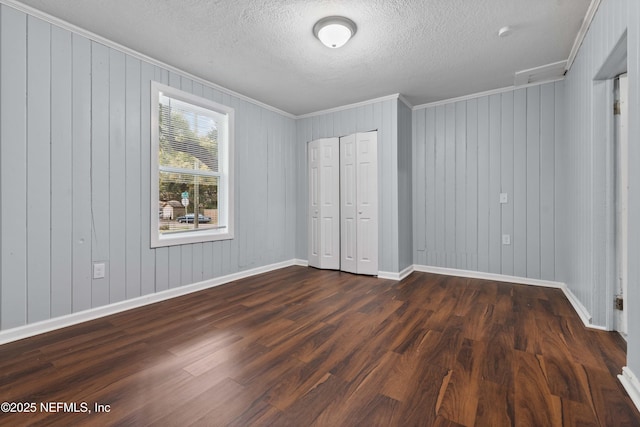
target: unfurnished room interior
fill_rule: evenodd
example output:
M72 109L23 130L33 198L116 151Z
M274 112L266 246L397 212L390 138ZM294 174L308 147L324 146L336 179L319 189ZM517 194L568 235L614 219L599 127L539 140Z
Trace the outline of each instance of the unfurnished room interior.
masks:
M342 426L640 426L640 0L285 0L189 1L0 0L0 425Z

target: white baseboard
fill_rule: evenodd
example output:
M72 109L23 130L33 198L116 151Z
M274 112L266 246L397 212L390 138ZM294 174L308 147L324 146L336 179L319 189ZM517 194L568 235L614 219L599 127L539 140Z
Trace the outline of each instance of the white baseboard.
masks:
M92 309L10 329L0 332L0 345L87 321L184 295L263 273L294 265L308 267L308 261L299 259L290 260L235 273L220 277L127 300ZM382 279L396 280L400 281L415 271L454 276L506 282L519 284L557 288L562 290L586 327L602 330L608 329L591 323L592 319L588 311L568 288L564 283L467 270L419 265L410 265L398 273L380 271L377 276Z
M296 259L286 261L255 268L204 281L143 296L59 317L2 331L0 331L0 345L76 324L125 311L206 289L267 272L294 265L300 265Z
M634 374L629 367L623 367L621 375L618 375L618 379L622 384L632 400L635 405L640 412L640 382Z
M392 272L379 271L377 277L383 279L395 280L399 281L402 280L409 275L414 271L414 266L410 265L398 273Z
M430 273L488 280L528 285L555 288L561 289L586 327L599 330L609 330L605 327L592 323L592 317L589 312L568 287L565 283L561 282L551 281L491 273L467 270L428 266L422 265L413 265L414 271L426 272Z

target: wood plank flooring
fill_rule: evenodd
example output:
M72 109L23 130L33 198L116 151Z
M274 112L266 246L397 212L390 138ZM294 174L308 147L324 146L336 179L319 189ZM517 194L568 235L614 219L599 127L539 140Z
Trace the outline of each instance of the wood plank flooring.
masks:
M0 413L0 425L68 425L347 426L640 426L640 415L616 378L625 362L625 343L617 334L586 329L560 290L418 273L400 282L301 267L291 267L9 344L0 346L0 401L37 404L34 413ZM40 405L49 402L77 403L77 413L53 403L58 412L45 412ZM95 404L109 405L109 412L95 413Z

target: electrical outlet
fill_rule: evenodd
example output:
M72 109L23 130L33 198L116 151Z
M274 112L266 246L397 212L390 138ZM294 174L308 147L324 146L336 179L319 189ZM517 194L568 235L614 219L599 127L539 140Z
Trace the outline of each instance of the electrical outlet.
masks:
M100 279L105 277L106 269L105 263L94 263L93 266L93 278L96 279Z
M509 245L511 244L510 239L510 235L508 234L503 234L502 237L502 244L505 245Z
M508 203L508 193L500 193L499 200L500 200L500 204L504 204Z

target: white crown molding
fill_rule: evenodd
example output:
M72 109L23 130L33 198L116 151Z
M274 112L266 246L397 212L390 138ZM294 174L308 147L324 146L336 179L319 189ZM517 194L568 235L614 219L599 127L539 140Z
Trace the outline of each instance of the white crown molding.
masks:
M278 263L268 265L200 282L147 295L63 316L6 330L0 332L0 345L10 342L15 341L95 319L166 300L228 283L252 276L295 265L300 265L298 260L289 260Z
M638 410L640 411L640 382L638 379L628 366L622 367L622 374L617 376L620 381L629 395Z
M538 82L517 86L516 85L491 90L462 96L418 105L415 106L411 109L415 110L445 105L456 102L465 101L482 97L503 93L535 86L538 86L546 84L564 80L564 77Z
M15 0L0 0L1 3L32 16L81 36L138 59L166 69L172 72L178 73L194 81L255 105L292 119L297 117L292 114L224 87L153 58L82 28Z
M580 28L577 34L575 39L565 67L566 72L570 69L584 40L602 0L592 0L587 10L587 12L583 20Z
M409 109L413 109L413 104L408 101L404 95L400 94L398 96L399 100L405 104Z
M389 100L395 100L400 99L401 95L399 94L393 94L385 96L355 103L318 111L296 116L296 119L302 119L329 114L332 113L346 110L368 105Z

